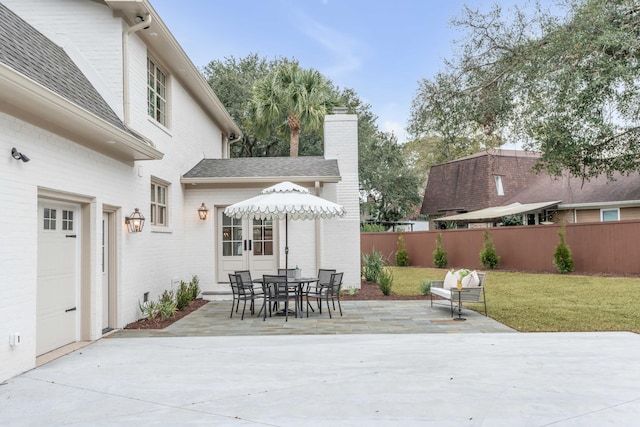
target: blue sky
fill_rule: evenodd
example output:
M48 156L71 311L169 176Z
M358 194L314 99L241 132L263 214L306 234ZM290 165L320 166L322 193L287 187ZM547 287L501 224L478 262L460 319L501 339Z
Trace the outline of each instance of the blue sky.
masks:
M486 11L494 2L454 0L247 0L222 1L200 0L150 0L152 5L196 66L201 67L216 59L221 60L226 57L242 58L253 52L268 59L280 57L296 58L303 67L316 69L329 78L339 87L353 89L362 100L370 104L372 112L378 116L378 125L381 130L394 132L401 143L406 140L406 129L412 99L418 87L418 81L444 70L443 59L452 57L454 40L462 34L450 25L451 19L461 12L465 3ZM506 8L518 0L502 0Z

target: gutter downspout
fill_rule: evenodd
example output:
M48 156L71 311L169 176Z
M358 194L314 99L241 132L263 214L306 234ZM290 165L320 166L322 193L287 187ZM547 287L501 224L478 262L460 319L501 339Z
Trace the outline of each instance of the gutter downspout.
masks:
M134 33L142 29L149 27L152 21L152 18L150 14L146 14L143 21L134 25L127 30L123 32L123 87L123 111L124 125L129 128L130 122L130 101L129 78L128 70L129 66L128 39L129 35Z
M234 132L228 135L228 136L223 133L222 136L222 145L223 149L222 158L230 158L231 148L231 144L238 141L242 139L242 136L236 136Z

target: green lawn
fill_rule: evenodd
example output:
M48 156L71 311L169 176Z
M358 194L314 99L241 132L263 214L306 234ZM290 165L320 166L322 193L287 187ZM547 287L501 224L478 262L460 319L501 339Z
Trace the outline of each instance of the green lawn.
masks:
M640 278L610 277L487 271L485 289L489 317L522 332L553 331L631 331L640 334ZM391 267L394 278L392 291L400 295L420 295L420 288L423 280L443 280L446 269L408 267Z

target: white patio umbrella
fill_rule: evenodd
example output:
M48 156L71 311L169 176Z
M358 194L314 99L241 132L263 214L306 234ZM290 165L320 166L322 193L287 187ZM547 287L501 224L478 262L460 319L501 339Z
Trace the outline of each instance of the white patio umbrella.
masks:
M264 189L258 196L228 206L224 211L227 216L236 218L257 219L285 219L285 268L288 269L288 222L289 218L296 220L300 219L304 220L311 219L341 217L345 215L346 211L342 206L312 194L305 188L287 181L280 183Z

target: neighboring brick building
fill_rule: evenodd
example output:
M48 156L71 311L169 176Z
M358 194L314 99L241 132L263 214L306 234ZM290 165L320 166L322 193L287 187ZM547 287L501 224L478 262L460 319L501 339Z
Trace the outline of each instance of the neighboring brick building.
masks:
M504 201L514 196L531 184L534 174L530 171L537 161L539 155L523 151L511 150L489 150L437 165L431 167L421 210L421 214L429 215L430 227L434 226L432 221L440 217L492 207L504 205Z
M452 221L464 226L498 225L500 221L499 212L508 211L523 216L524 223L530 225L548 221L557 222L562 219L568 222L602 221L640 218L640 176L636 173L625 176L617 174L612 181L603 176L583 182L580 178L552 177L544 173L535 174L532 169L540 154L517 150L489 150L431 167L425 193L421 213L429 215L430 227L443 227L446 222Z

